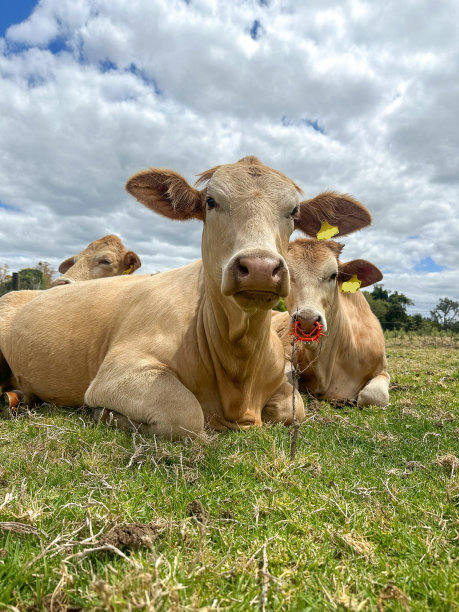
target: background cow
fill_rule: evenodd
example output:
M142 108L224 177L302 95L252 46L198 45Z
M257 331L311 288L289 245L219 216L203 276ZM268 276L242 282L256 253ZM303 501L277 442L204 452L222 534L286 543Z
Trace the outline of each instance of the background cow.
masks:
M139 256L132 251L127 251L121 240L115 235L108 235L89 244L82 252L63 261L59 266L60 277L51 283L51 287L92 279L115 276L123 274L131 274L141 266L141 262Z
M294 364L299 370L299 389L309 392L320 399L357 400L358 405L372 405L384 406L389 403L389 383L383 333L379 322L361 292L351 293L340 293L340 286L355 274L365 287L381 280L382 275L379 269L366 260L355 260L344 263L338 260L343 246L333 241L320 241L309 239L299 239L290 244L287 258L291 279L291 291L286 300L288 313L276 313L273 317L273 326L282 340L287 361L286 372L291 380L292 335L291 330L292 318L298 321L304 333L310 333L317 322L323 325L325 336L320 337L318 342L295 342Z
M121 240L115 235L108 235L90 243L81 253L64 260L59 267L60 277L51 283L51 287L99 278L124 274L131 274L141 266L140 258L135 252L127 250ZM40 291L23 290L10 292L0 298L0 371L4 371L2 377L0 373L0 391L2 387L15 386L12 380L7 381L9 368L1 356L2 335L9 329L12 319L20 307L26 304L39 295Z
M283 347L271 326L271 309L289 290L289 274L285 258L294 226L314 236L324 220L339 225L343 235L370 224L370 215L362 205L350 197L328 193L300 203L296 184L283 174L262 164L257 158L247 157L236 163L216 167L200 175L198 183L206 185L201 191L192 187L174 171L153 168L134 175L127 183L127 190L148 208L174 220L203 219L202 261L150 277L118 277L77 284L43 293L19 310L1 348L26 397L36 396L46 401L68 406L83 405L108 408L119 426L138 426L145 433L175 437L200 433L206 423L215 429L248 427L261 424L262 420L290 423L292 387L284 376ZM302 400L297 396L297 414L302 417Z

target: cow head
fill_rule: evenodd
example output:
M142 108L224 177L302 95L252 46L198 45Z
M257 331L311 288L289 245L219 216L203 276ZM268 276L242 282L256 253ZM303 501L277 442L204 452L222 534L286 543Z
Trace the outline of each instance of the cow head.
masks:
M293 181L283 174L264 165L256 157L248 156L235 163L215 167L199 175L197 186L203 186L202 191L190 186L183 177L172 171L154 168L140 172L129 179L126 186L128 192L149 208L171 219L182 220L196 218L203 221L202 256L208 282L215 291L232 300L244 310L269 309L289 293L289 275L286 259L289 237L295 228L315 236L324 220L339 226L341 235L368 225L372 221L368 211L352 198L331 193L322 194L311 200L299 202L300 189Z
M51 287L68 284L80 281L132 273L141 266L141 262L137 254L132 251L127 251L120 239L114 235L108 235L91 243L80 253L67 259L60 264L58 270L62 275L51 284Z
M382 280L382 274L378 268L368 261L358 259L344 263L339 261L339 256L344 246L334 241L319 241L312 239L300 239L290 243L287 258L291 281L291 291L285 302L289 313L299 321L302 330L306 333L310 333L314 328L316 322L324 326L326 332L328 320L333 309L338 307L339 290L342 283L350 279L355 274L360 281L362 288Z

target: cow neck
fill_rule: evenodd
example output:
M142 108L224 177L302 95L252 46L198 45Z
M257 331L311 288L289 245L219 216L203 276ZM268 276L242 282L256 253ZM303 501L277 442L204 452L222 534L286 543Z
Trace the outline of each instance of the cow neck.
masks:
M231 361L236 356L241 359L247 359L260 344L265 337L269 339L271 316L271 311L256 310L251 313L244 311L230 298L221 294L220 288L216 289L207 283L205 294L204 315L207 321L212 327L212 333L217 334L219 341L226 346L231 345Z
M350 336L349 324L341 306L341 301L338 287L328 310L325 314L327 321L327 332L324 336L320 338L320 342L302 343L299 353L299 360L303 370L307 365L314 372L319 386L324 393L329 386L335 363L339 356L343 346L347 346Z
M281 383L283 374L281 367L277 377L272 364L276 353L272 349L271 312L258 310L252 313L243 312L230 298L222 295L220 289L208 283L205 288L203 302L200 311L205 337L206 350L211 361L210 367L214 375L218 389L222 414L213 425L218 428L222 425L226 427L261 424L261 412L266 402Z

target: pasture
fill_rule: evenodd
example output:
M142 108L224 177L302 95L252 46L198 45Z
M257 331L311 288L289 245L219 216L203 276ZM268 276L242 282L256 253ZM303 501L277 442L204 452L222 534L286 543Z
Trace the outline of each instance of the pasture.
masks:
M84 408L78 412L47 406L11 421L0 420L0 608L7 610L267 610L455 610L459 600L459 400L459 356L457 339L392 337L387 340L392 400L387 408L340 407L306 398L306 420L301 426L295 458L290 461L290 430L282 426L268 426L243 432L209 433L191 442L167 442L116 431L94 423ZM125 523L137 524L128 529L119 527Z

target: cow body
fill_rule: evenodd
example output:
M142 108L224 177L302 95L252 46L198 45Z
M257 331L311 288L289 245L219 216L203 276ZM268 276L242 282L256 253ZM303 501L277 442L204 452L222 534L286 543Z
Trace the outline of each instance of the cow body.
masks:
M199 192L173 171L153 169L139 173L128 181L127 190L148 207L172 219L201 218L204 222L202 248L204 260L156 276L120 277L67 286L42 294L19 310L0 343L0 347L23 393L62 405L85 405L109 409L120 427L138 426L143 432L172 438L199 433L207 422L212 428L241 428L267 421L290 423L292 393L297 393L297 414L302 419L302 399L283 376L283 346L271 327L270 309L289 289L289 276L284 257L288 247L288 239L295 226L308 233L317 231L324 217L332 222L353 215L348 232L370 223L368 211L354 200L334 194L299 203L297 186L284 175L261 164L256 158L248 157L235 164L215 168L200 176L208 185Z
M270 312L264 311L245 317L248 321L232 320L236 327L244 327L243 337L235 343L235 350L227 351L228 335L232 328L219 330L219 314L215 314L211 300L201 300L205 282L201 262L154 276L94 281L90 287L70 287L44 299L40 296L18 314L15 323L14 343L30 345L30 338L34 336L33 346L40 345L40 354L47 354L46 365L34 358L34 368L30 367L27 353L5 345L5 354L18 378L19 388L26 394L35 395L48 402L71 406L83 405L117 407L123 402L123 414L134 422L145 422L144 408L139 396L150 377L158 394L164 382L165 394L170 378L175 378L191 395L175 408L188 414L190 432L202 428L203 417L211 427L218 429L261 424L261 413L274 393L283 384L283 356L280 342L269 326ZM256 363L247 364L248 357L257 354L260 348L265 357ZM49 318L48 312L65 311L65 317ZM111 373L109 387L104 382L107 372ZM202 410L191 410L197 399ZM174 293L174 309L168 297ZM50 372L59 372L59 376L45 376ZM56 337L61 338L56 352ZM155 412L149 413L152 424ZM191 394L196 398L192 403Z
M306 342L296 341L293 353L293 366L298 368L300 390L310 393L319 399L332 400L357 400L358 405L387 405L389 401L389 382L383 332L379 323L361 292L343 293L339 290L343 282L356 274L364 287L383 278L377 267L363 260L356 260L345 264L338 262L341 246L333 242L323 243L313 240L300 240L291 244L287 258L291 275L291 292L287 299L288 312L273 315L273 326L283 343L286 360L286 374L292 380L292 317L300 322L301 327L306 332L312 331L316 321L325 327L326 334L320 337L318 342Z
M106 277L127 274L131 274L141 266L141 261L136 253L127 250L121 240L115 235L108 235L91 243L80 253L65 260L60 264L59 271L63 274L51 284L52 288L57 286ZM42 293L41 291L27 290L9 292L0 299L0 370L4 374L0 378L0 387L16 386L15 382L7 374L9 369L1 353L2 339L9 331L13 319L21 308Z

